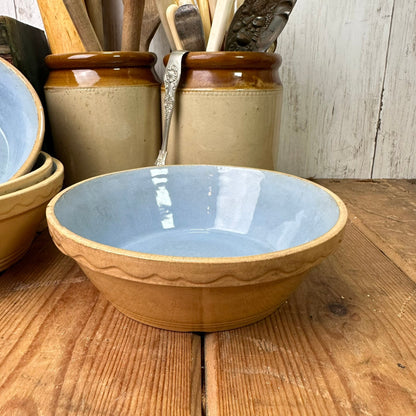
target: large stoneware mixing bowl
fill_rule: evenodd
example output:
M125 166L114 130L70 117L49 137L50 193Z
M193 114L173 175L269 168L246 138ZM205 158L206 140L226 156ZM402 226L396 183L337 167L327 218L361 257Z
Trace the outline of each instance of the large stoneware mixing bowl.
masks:
M57 195L47 207L48 224L55 243L62 252L74 259L93 283L114 306L131 318L156 327L182 331L212 331L229 329L255 322L273 312L297 287L307 272L335 250L341 240L347 217L347 211L342 201L331 192L309 181L277 172L225 166L181 165L137 169L97 177L76 184Z

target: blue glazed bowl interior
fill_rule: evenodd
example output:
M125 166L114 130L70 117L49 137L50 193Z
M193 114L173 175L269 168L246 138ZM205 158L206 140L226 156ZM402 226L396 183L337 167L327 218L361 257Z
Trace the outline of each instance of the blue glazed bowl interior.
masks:
M153 254L186 257L230 257L256 255L282 250L301 245L322 236L336 224L340 214L337 203L333 196L324 189L308 181L276 172L244 168L213 166L179 166L171 166L146 168L115 173L91 179L75 185L63 192L56 202L54 212L60 224L81 237L113 247Z
M38 135L39 126L38 111L31 92L21 78L6 64L0 61L0 183L7 181L20 169L30 155Z

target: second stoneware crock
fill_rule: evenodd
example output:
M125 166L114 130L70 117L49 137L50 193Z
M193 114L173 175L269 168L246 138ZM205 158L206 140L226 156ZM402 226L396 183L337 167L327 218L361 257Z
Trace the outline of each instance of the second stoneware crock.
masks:
M272 160L276 159L279 136L282 99L282 87L278 72L282 57L276 54L252 52L190 52L183 59L181 79L177 91L175 108L172 119L169 136L167 164L219 164L243 166L273 170L274 164Z

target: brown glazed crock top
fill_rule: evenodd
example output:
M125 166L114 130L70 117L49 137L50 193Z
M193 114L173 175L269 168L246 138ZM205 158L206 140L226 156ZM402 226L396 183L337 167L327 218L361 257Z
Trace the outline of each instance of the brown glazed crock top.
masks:
M150 84L158 84L160 83L154 71L154 65L157 58L155 54L150 52L111 51L107 52L94 52L59 54L54 54L46 56L45 61L50 71L48 80L44 88L63 87L91 87L137 85Z
M280 55L271 53L255 52L234 52L222 51L220 52L189 52L183 59L182 74L179 88L200 89L224 88L241 89L249 88L260 89L274 89L281 85L278 70L281 64L282 60ZM167 65L169 55L164 57L164 64Z

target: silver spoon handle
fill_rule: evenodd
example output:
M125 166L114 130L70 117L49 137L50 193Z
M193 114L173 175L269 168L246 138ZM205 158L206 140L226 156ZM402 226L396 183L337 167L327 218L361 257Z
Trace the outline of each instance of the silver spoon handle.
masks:
M163 106L164 110L163 129L162 141L161 148L155 163L156 166L163 166L166 162L167 152L168 138L172 115L174 109L176 92L181 77L182 57L189 52L180 50L171 52L164 76L165 96Z

